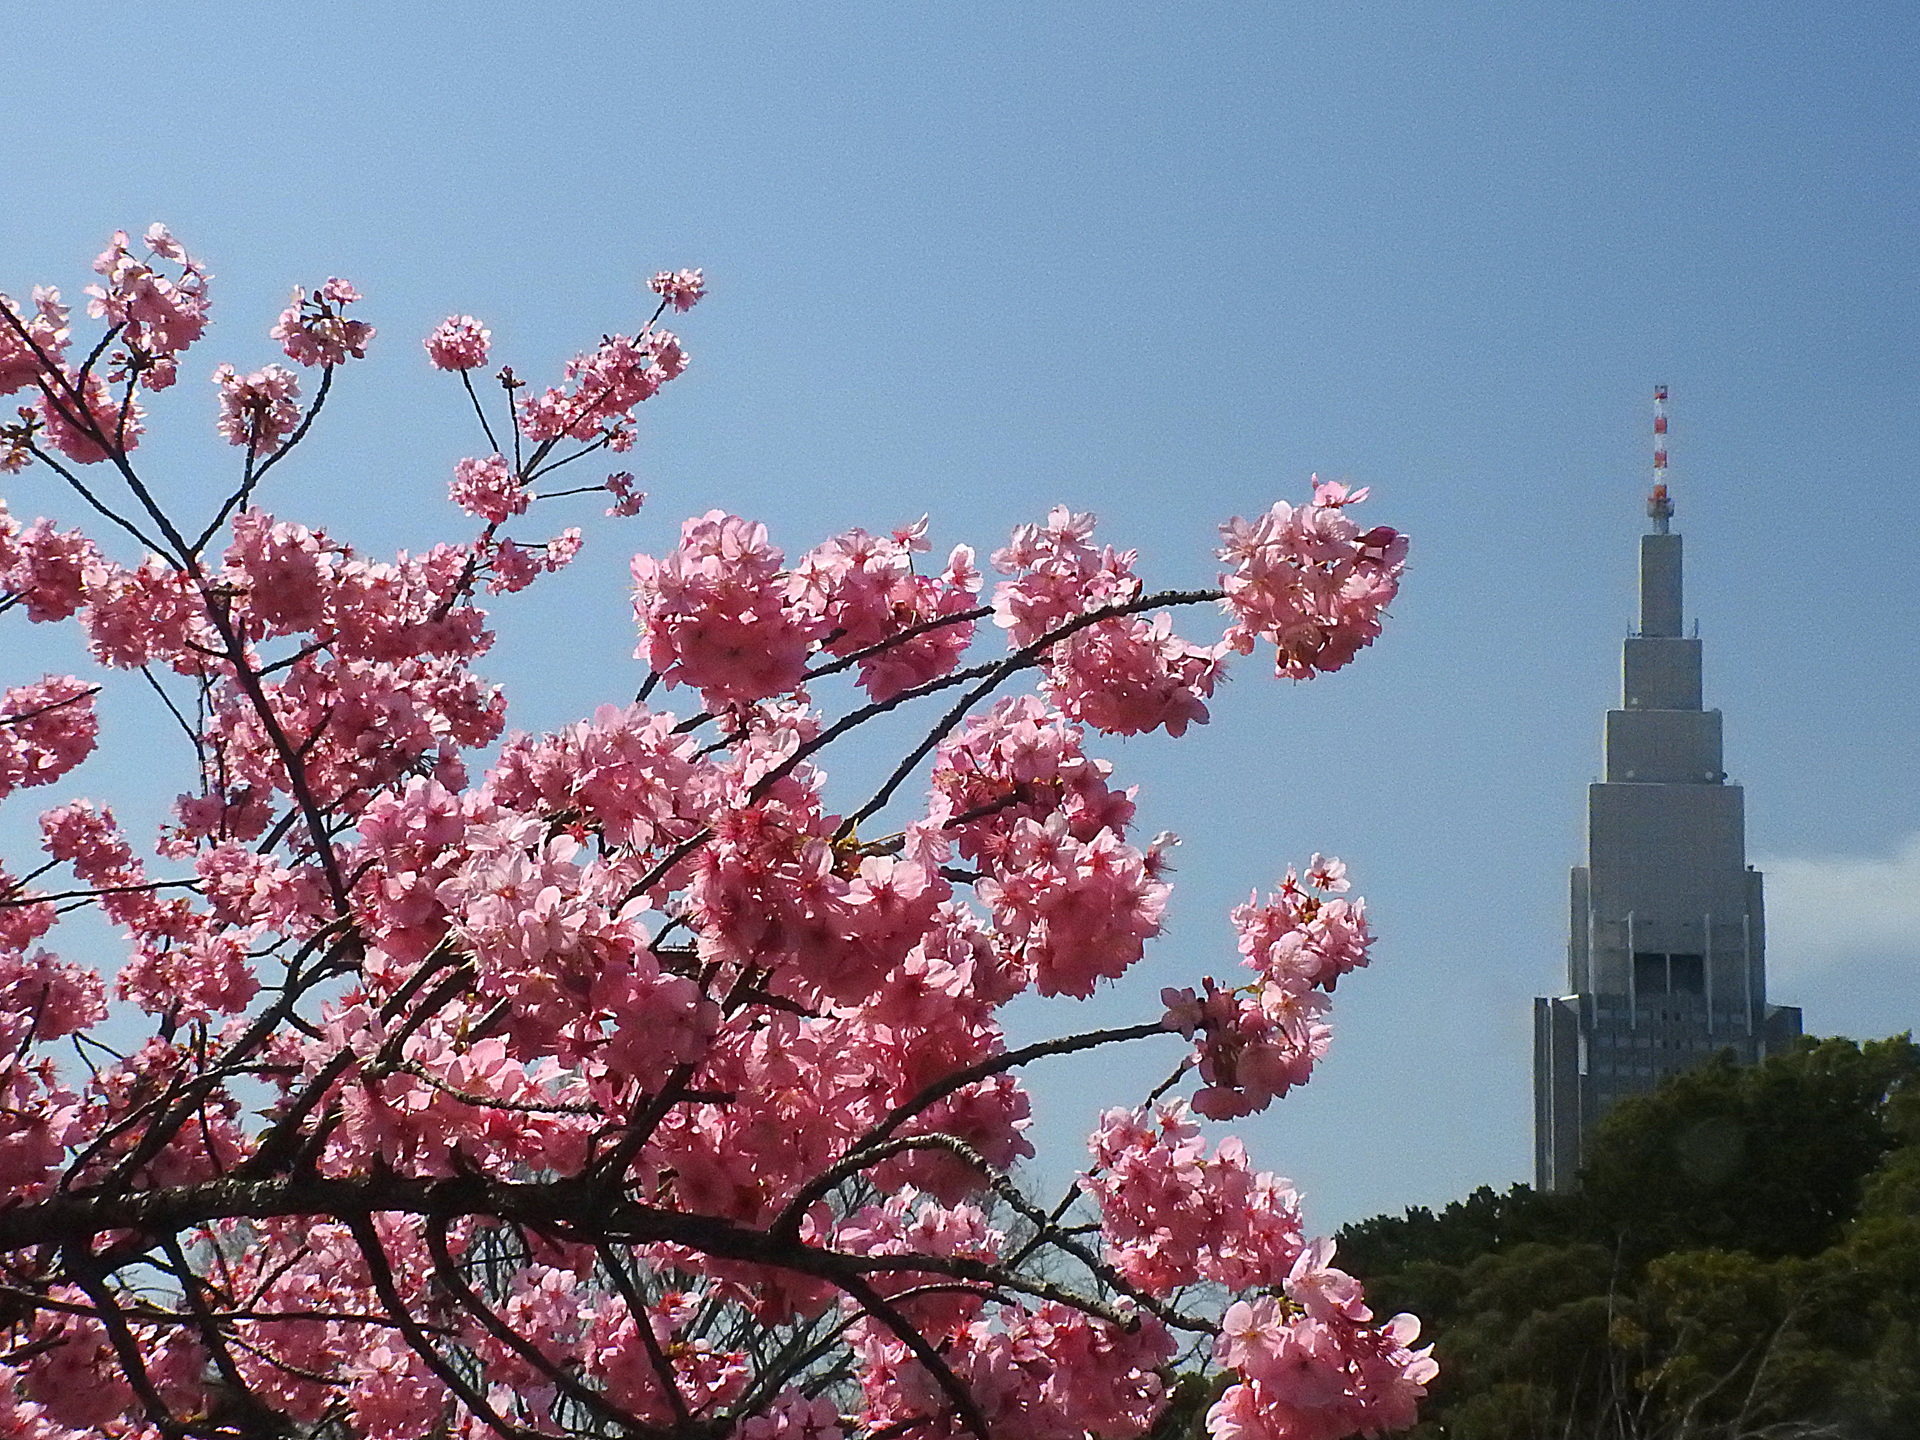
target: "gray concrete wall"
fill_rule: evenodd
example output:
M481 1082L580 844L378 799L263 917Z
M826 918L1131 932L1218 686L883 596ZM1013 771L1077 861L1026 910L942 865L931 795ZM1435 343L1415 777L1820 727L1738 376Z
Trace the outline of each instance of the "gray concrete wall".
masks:
M1592 898L1599 913L1612 917L1632 907L1650 915L1665 912L1694 916L1704 911L1734 915L1746 909L1743 791L1737 785L1600 783L1589 786L1589 867Z
M1605 729L1605 775L1608 782L1717 784L1724 780L1721 713L1716 710L1652 709L1608 711Z
M1572 1190L1578 1169L1583 1130L1580 997L1537 998L1534 1002L1535 1150L1535 1188L1549 1193Z
M1623 646L1622 686L1623 708L1634 710L1698 710L1702 708L1701 643L1698 638L1630 636Z
M1570 897L1568 975L1567 989L1574 994L1589 992L1594 988L1590 971L1590 926L1591 908L1589 890L1589 872L1585 866L1572 868L1570 879Z
M1648 534L1641 537L1641 591L1640 634L1650 636L1678 636L1682 634L1682 536L1678 534Z

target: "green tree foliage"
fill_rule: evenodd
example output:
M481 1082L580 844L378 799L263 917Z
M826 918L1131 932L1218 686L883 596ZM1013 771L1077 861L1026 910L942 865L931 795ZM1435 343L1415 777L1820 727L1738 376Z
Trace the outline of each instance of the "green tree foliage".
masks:
M1860 1210L1863 1186L1899 1140L1885 1112L1891 1096L1920 1075L1920 1049L1905 1036L1861 1045L1842 1039L1811 1041L1757 1066L1739 1066L1726 1054L1697 1071L1674 1077L1652 1094L1623 1102L1595 1131L1581 1185L1593 1222L1610 1226L1638 1254L1656 1254L1682 1248L1738 1249L1761 1257L1811 1256L1839 1242L1845 1223Z
M1421 1208L1351 1226L1340 1235L1342 1264L1366 1280L1379 1308L1421 1313L1444 1369L1419 1433L1426 1440L1790 1440L1820 1436L1905 1440L1920 1435L1920 1049L1905 1035L1881 1042L1805 1039L1793 1051L1748 1068L1724 1058L1617 1107L1595 1132L1578 1194L1550 1197L1518 1185L1503 1194L1485 1188L1436 1212Z

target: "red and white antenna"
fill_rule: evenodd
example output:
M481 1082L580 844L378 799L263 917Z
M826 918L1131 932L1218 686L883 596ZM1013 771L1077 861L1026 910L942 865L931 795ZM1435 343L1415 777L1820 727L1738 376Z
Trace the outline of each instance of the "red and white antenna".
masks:
M1668 421L1666 406L1669 388L1662 383L1654 387L1654 412L1653 489L1648 502L1648 515L1655 521L1655 533L1668 534L1673 508L1666 483L1668 458L1667 447Z

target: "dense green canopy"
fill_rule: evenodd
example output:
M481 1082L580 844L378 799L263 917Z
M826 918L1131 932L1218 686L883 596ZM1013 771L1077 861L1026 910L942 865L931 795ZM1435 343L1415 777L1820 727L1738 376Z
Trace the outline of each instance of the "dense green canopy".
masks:
M1436 1213L1423 1208L1361 1222L1340 1233L1340 1263L1365 1279L1376 1310L1420 1313L1444 1368L1417 1435L1433 1440L1600 1440L1723 1440L1825 1436L1901 1440L1920 1434L1920 1051L1906 1035L1880 1042L1804 1039L1794 1051L1749 1068L1724 1057L1615 1108L1594 1134L1578 1195L1482 1189Z

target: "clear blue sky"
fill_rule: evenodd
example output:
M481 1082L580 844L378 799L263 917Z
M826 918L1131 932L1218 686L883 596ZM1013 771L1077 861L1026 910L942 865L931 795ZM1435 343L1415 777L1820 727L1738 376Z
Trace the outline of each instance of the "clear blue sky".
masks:
M79 285L107 232L164 218L215 270L220 322L159 417L177 433L211 428L211 364L271 359L264 332L290 286L339 273L359 283L382 338L266 503L380 550L430 541L454 527L443 489L453 458L474 451L450 382L425 370L417 338L450 310L486 318L501 356L535 377L637 313L636 279L658 267L705 266L713 297L685 323L695 368L648 410L635 468L654 498L642 519L599 525L577 570L498 612L516 724L544 728L633 691L624 558L668 545L680 515L720 505L765 519L793 552L850 523L879 528L931 511L936 540L986 546L1057 501L1100 512L1108 539L1144 548L1150 581L1200 580L1218 520L1300 493L1309 471L1374 486L1371 518L1412 532L1415 558L1386 638L1347 674L1295 688L1243 666L1206 731L1104 746L1143 790L1146 825L1187 835L1173 928L1126 991L1093 1007L1104 1022L1233 959L1223 909L1316 848L1349 858L1382 933L1376 967L1339 991L1334 1056L1309 1088L1248 1127L1260 1162L1297 1178L1320 1225L1524 1177L1530 1168L1529 997L1562 985L1567 879L1631 608L1652 383L1673 386L1675 494L1731 773L1748 787L1751 852L1776 871L1774 989L1819 1031L1884 1035L1920 1020L1920 787L1916 783L1916 188L1920 12L1905 4L1652 3L866 4L69 4L5 7L11 60L0 98L0 289ZM1167 1056L1043 1072L1043 1140L1066 1144L1094 1107L1152 1083ZM157 808L184 782L186 757L152 727L152 753L69 784ZM212 493L223 457L197 439L152 447L180 496ZM15 511L74 513L38 476L7 486ZM5 671L17 679L54 653L10 625ZM33 795L9 806L8 836L31 819ZM150 726L133 695L110 713ZM1036 1030L1077 1017L1024 1010Z

